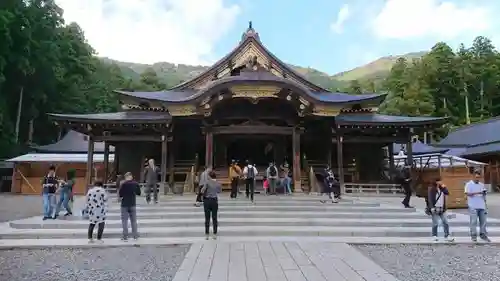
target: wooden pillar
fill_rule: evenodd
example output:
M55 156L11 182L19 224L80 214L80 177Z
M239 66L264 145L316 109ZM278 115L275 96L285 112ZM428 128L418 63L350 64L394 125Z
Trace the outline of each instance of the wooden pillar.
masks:
M174 187L175 181L174 182L175 173L174 166L175 158L176 144L174 139L172 139L171 144L171 149L169 154L168 155L168 161L169 179L169 186Z
M213 133L210 129L205 132L205 139L206 137L205 144L206 148L205 149L205 167L213 167Z
M93 167L94 167L93 163L94 159L94 139L89 134L88 139L88 149L87 158L86 177L86 192L88 191L89 187L93 182L93 177L94 171Z
M414 129L410 128L408 136L407 146L406 153L406 163L409 167L409 169L411 177L413 177L414 172L413 169L413 151L412 142L413 130Z
M343 152L343 137L342 135L337 133L336 137L337 149L337 158L338 176L341 192L341 194L345 194L345 188L344 173Z
M292 138L293 160L292 158L293 165L293 172L294 188L294 192L303 192L301 184L301 165L300 138L300 134L297 130L295 127L292 133Z
M395 166L394 165L394 144L392 143L388 145L388 151L389 173L389 177L391 181L394 179Z
M168 194L168 185L166 184L167 166L167 158L168 150L167 152L168 144L168 139L166 135L162 135L161 142L161 169L160 167L161 173L161 186L163 186L164 195Z
M104 168L104 175L103 182L106 183L108 182L109 176L109 157L110 147L109 142L105 142L104 145L104 164L103 162Z
M329 167L332 167L332 147L331 140L329 144L327 144L327 156L326 154L327 159L327 163Z

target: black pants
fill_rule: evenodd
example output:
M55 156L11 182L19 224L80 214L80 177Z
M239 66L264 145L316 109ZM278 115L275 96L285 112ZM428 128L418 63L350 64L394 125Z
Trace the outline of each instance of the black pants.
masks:
M218 209L218 202L217 198L204 198L204 203L205 225L205 234L209 234L210 222L210 218L212 218L213 229L213 233L217 235L218 225L218 221L217 217Z
M247 198L251 197L250 198L252 202L254 199L255 181L252 177L251 179L245 179L246 195Z
M235 198L237 197L238 189L238 185L239 179L237 178L232 178L231 181L231 191L230 198Z
M97 239L100 240L102 239L102 237L105 225L105 222L102 222L98 224L98 226ZM91 223L90 222L88 229L88 239L92 239L93 235L94 227L95 229L95 224Z
M338 199L341 197L341 192L340 185L334 184L332 187L332 191L334 195L335 198Z
M405 196L402 202L403 205L405 206L409 206L410 202L410 200L412 193L411 187L408 185L403 185L403 191L404 189Z
M196 202L203 202L203 196L202 198L201 188L202 190L203 186L198 186L197 196L196 198Z

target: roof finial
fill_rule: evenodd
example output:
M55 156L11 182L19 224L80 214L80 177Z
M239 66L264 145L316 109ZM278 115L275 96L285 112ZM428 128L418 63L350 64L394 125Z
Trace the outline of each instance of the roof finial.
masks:
M252 25L252 21L249 21L249 24L248 29L253 29Z

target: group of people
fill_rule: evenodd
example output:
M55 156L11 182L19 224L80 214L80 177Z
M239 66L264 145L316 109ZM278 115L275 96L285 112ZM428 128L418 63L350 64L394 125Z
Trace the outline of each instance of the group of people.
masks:
M55 219L58 217L62 207L64 207L66 211L64 216L68 216L72 215L71 202L73 202L73 190L75 174L74 169L67 172L66 180L60 179L56 176L56 170L55 166L50 166L48 173L42 180L43 215L43 220L51 219ZM59 195L59 200L57 199L57 195Z
M469 212L470 237L473 242L477 242L478 238L478 221L479 223L479 238L486 242L490 242L487 233L487 225L486 221L487 209L487 204L486 199L487 191L483 183L480 181L481 175L481 171L474 171L473 178L465 184L464 191L467 197L467 201ZM446 201L449 194L449 190L439 177L437 178L428 190L426 213L432 217L432 236L435 241L439 241L438 234L439 221L442 224L445 240L452 243L454 239L450 234L450 229L446 213L447 209Z

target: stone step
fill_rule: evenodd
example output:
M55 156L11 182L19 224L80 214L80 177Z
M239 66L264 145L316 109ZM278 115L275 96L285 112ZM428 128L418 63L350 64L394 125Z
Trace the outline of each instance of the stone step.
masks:
M201 242L205 243L256 242L258 241L267 242L277 241L282 242L311 242L316 243L321 242L338 243L361 244L451 244L441 239L439 242L435 242L429 237L395 237L391 236L381 237L359 237L351 236L345 237L341 236L333 237L323 237L317 236L313 237L293 236L219 236L216 241L205 241L205 238L201 236L195 237L181 237L173 238L169 237L163 238L142 238L138 240L130 240L126 242L122 241L118 238L107 238L103 239L102 243L88 243L87 238L69 239L8 239L0 240L0 249L25 248L25 249L48 248L91 248L114 247L133 247L151 245L173 245L197 243ZM455 244L484 244L484 242L473 243L469 237L455 237ZM490 236L493 244L500 244L500 237Z
M238 205L234 206L230 205L219 204L219 210L224 211L252 211L256 210L261 211L288 212L296 212L315 211L335 213L336 212L364 213L369 212L380 212L411 213L415 212L416 210L412 208L386 207L367 207L354 205L346 206L348 205L325 204L298 206L273 206L257 204L253 205L249 203L245 205ZM152 205L148 206L137 206L137 212L151 213L152 212L203 212L203 207L195 207L191 205L181 206L159 206ZM107 209L112 212L114 211L119 212L120 208L119 205L112 205Z
M280 212L261 210L241 211L227 210L228 209L218 211L219 218L263 218L267 217L282 218L330 218L334 216L336 217L362 219L363 218L392 218L404 220L412 216L418 216L422 218L427 218L426 215L415 212L402 212L404 213L376 211L368 212L354 212L345 211L325 212L317 211L285 212ZM203 217L203 209L198 207L195 211L187 212L138 212L137 216L139 220L146 219L169 219L176 218L181 219L198 218ZM107 219L112 220L116 220L120 219L120 213L117 211L112 211L107 213ZM82 219L77 216L66 218L61 219L76 220ZM39 216L37 219L42 220Z
M324 205L328 206L332 205L339 206L348 206L371 207L379 207L381 203L353 202L348 202L344 201L337 203L325 202L323 205L318 198L317 200L256 200L254 204L261 206L319 206ZM147 204L144 199L137 199L137 206L140 207L146 206L151 207L159 207L192 206L195 202L195 200L183 200L161 201L155 204L153 203ZM252 203L248 200L244 199L240 200L219 200L219 205L236 206L246 206ZM116 200L109 201L110 205L114 206L119 204Z
M230 236L234 237L241 236L298 236L309 237L318 236L343 237L430 237L430 226L424 227L371 227L309 226L224 226L220 228L219 236ZM0 231L0 239L64 239L85 238L87 235L87 229L17 229L9 228ZM144 227L139 229L142 238L149 238L172 237L180 238L185 237L197 237L204 236L204 227L201 225L190 227ZM452 236L463 237L469 236L469 228L460 226L451 228ZM107 228L104 233L104 238L119 238L122 234L121 228ZM489 227L489 235L494 236L500 236L500 227Z
M346 227L346 226L371 227L429 227L431 221L427 218L392 219L381 219L377 218L365 219L325 218L251 218L244 217L236 218L229 218L223 217L218 220L221 227L228 226L333 226ZM37 218L34 218L10 222L10 227L18 229L84 229L88 228L88 221L84 220L72 221L51 220L41 221ZM177 218L173 219L142 219L138 221L139 228L170 227L184 227L199 226L204 224L204 218L199 217L197 218L181 219ZM106 229L122 227L121 220L106 220ZM459 226L468 227L468 221L451 219L450 222L451 227ZM493 222L488 225L494 227L500 227L500 222Z

